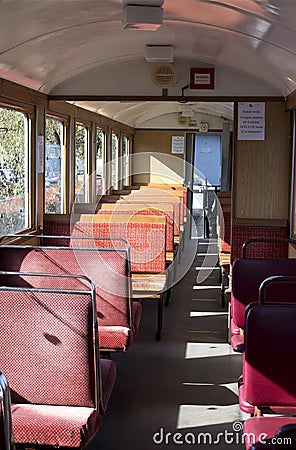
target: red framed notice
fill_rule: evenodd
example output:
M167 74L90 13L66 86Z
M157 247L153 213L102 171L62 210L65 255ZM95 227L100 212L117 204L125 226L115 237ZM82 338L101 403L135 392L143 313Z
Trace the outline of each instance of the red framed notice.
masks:
M215 68L190 68L190 89L214 89L215 87Z

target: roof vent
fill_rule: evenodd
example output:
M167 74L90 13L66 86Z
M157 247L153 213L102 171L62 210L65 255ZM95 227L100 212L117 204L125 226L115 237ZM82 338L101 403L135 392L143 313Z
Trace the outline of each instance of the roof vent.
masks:
M175 84L177 78L176 75L175 66L172 64L166 63L162 63L160 64L155 64L153 70L152 75L153 81L156 85L161 87L164 88L171 86Z

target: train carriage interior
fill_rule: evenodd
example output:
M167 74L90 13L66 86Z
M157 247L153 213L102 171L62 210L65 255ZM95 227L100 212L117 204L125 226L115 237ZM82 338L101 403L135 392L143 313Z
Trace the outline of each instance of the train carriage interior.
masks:
M296 130L296 2L285 0L0 0L0 443L0 450L30 449L143 450L183 448L257 450L296 450L296 289Z

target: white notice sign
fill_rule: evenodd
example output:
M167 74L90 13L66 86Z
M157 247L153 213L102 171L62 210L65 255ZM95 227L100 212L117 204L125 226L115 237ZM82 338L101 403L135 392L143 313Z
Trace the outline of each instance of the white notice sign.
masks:
M237 140L265 140L265 102L257 102L253 103L245 102L238 102L238 133Z
M172 154L183 154L184 152L184 136L172 136Z

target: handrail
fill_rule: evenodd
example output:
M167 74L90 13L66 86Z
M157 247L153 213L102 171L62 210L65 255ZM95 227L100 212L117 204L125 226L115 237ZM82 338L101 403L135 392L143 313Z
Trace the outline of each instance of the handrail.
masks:
M266 303L266 291L268 286L273 283L290 284L294 284L296 287L296 276L290 275L275 275L267 278L260 284L259 289L259 294L258 303L262 305ZM281 302L281 304L285 304L285 302ZM290 304L292 303L290 302L286 302ZM273 302L271 303L275 303L277 302Z
M4 374L0 371L0 399L2 411L3 431L3 440L4 445L3 450L13 450L15 447L12 427L11 408L11 400L9 384Z
M249 239L243 243L242 248L242 257L243 259L247 258L246 254L247 248L248 245L255 242L267 242L265 243L272 242L284 243L288 244L291 243L296 245L296 240L291 238L251 238Z

